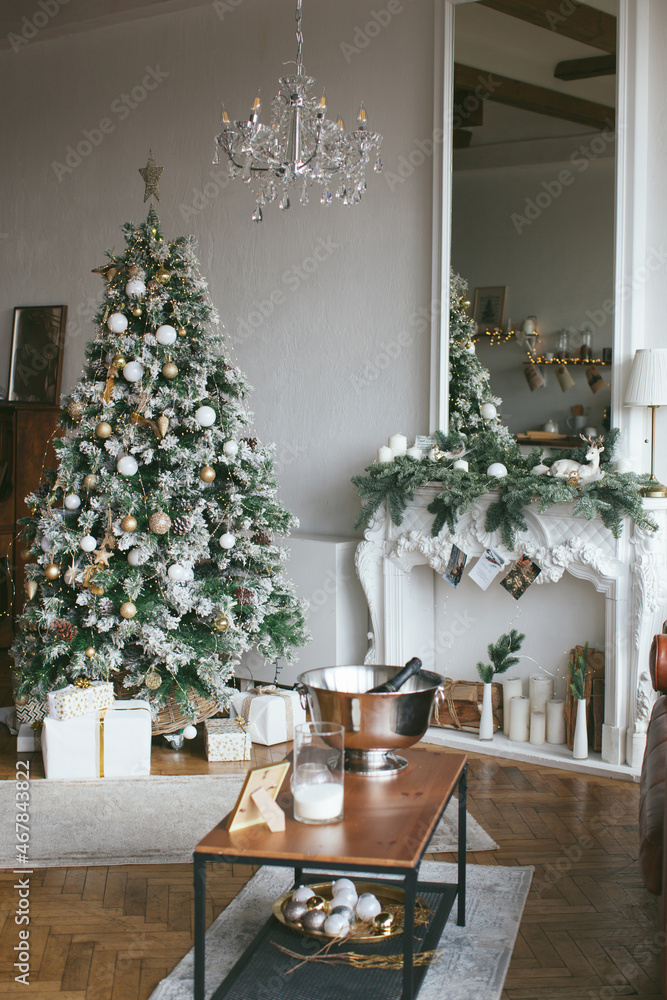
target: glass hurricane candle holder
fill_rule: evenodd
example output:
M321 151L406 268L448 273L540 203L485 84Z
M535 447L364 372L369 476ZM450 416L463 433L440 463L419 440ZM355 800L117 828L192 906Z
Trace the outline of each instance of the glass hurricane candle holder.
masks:
M344 726L335 723L323 722L310 722L295 726L294 745L294 764L291 785L294 802L294 818L301 822L311 824L323 824L337 822L343 819L344 783Z

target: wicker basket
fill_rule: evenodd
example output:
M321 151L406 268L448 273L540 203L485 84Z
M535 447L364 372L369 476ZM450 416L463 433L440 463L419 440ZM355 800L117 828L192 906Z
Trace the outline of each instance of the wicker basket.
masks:
M160 709L157 716L152 723L152 735L159 735L171 734L182 729L190 723L195 724L215 715L223 710L217 702L205 699L190 689L189 696L196 706L196 715L194 719L186 716L181 706L171 695ZM120 672L114 675L114 687L116 700L128 700L142 697L139 689L124 687L123 682L126 672Z

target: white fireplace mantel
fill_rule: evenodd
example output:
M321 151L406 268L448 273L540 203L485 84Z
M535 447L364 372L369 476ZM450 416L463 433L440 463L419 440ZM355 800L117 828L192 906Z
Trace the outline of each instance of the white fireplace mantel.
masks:
M453 534L446 526L436 538L431 536L432 515L426 509L442 487L434 484L420 489L406 509L402 525L397 526L389 519L384 504L369 525L355 555L357 571L368 602L371 622L370 646L365 662L400 664L412 655L406 635L406 614L414 625L415 605L409 598L410 572L415 565L426 564L439 574L445 573L453 542L472 557L479 555L489 546L511 560L525 553L543 568L536 585L555 583L568 575L589 581L605 598L605 710L602 743L602 760L615 765L628 764L634 771L641 766L650 711L655 697L648 672L648 656L653 635L660 629L667 612L667 500L647 500L644 507L658 523L658 532L645 531L626 518L619 540L598 519L590 520L573 514L571 505L555 505L542 513L532 506L525 511L528 530L520 533L512 553L501 542L499 532L488 533L484 526L487 508L497 495L490 493L479 499L459 521ZM422 609L424 629L435 633L433 606Z

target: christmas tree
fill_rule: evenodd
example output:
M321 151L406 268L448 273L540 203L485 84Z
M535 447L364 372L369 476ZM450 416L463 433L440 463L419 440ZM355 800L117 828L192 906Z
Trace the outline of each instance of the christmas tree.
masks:
M60 437L54 441L58 467L27 500L33 514L24 528L35 561L27 564L27 601L13 649L18 674L16 695L43 698L48 691L80 678L101 679L115 676L134 696L148 698L156 708L171 696L195 719L194 694L224 704L230 679L243 653L253 647L270 660L291 657L293 648L307 641L302 608L281 570L285 552L273 539L287 534L296 521L277 499L271 452L246 433L252 418L243 405L249 389L240 371L226 357L217 317L198 271L193 237L165 241L152 204L145 223L124 225L126 249L97 270L105 279L104 300L96 317L97 335L87 346L84 374L64 404ZM157 195L157 185L145 176L148 192Z
M467 295L467 282L452 270L450 277L449 378L449 433L443 441L447 447L462 443L471 450L469 460L471 471L485 472L491 462L511 461L519 456L518 445L506 426L501 423L498 413L502 400L493 394L489 385L489 373L476 356L474 344L475 322L466 312L470 305Z

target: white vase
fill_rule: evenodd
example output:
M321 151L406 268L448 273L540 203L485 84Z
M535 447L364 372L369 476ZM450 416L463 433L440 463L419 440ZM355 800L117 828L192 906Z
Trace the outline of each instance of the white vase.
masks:
M587 705L585 697L584 699L577 699L577 710L573 746L573 759L586 759L588 755L587 712Z
M492 693L492 683L484 683L482 710L480 721L479 740L492 740L493 736L493 716Z

